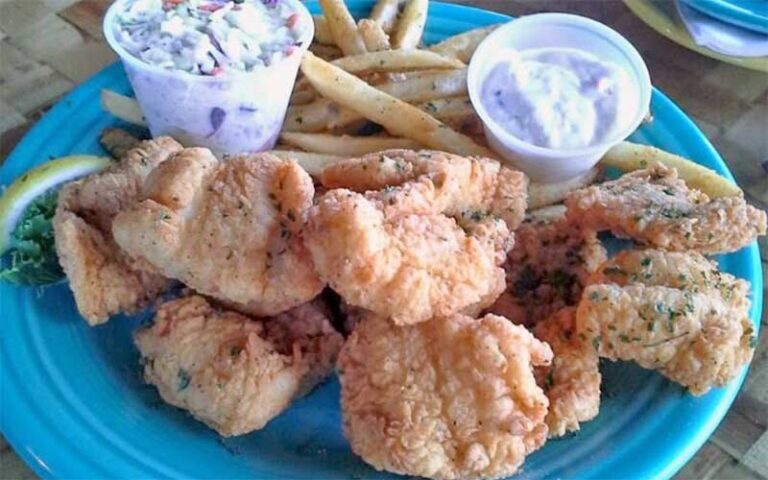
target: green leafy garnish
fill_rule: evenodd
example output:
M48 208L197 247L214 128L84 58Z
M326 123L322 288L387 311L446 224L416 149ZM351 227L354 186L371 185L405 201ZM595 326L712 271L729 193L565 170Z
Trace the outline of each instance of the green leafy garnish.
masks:
M44 285L56 282L64 277L55 249L54 234L52 221L56 208L58 190L51 190L33 200L27 207L16 226L11 235L11 247L9 252L0 267L0 280L22 285Z

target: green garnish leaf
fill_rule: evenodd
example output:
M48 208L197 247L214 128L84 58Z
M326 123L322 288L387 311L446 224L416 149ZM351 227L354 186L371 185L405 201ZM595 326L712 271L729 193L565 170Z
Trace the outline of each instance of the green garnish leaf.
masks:
M58 190L51 190L33 200L26 209L11 235L11 247L6 260L0 268L0 280L22 285L44 285L53 283L63 278L64 274L59 263L55 248L54 234L52 220L55 213L58 194Z

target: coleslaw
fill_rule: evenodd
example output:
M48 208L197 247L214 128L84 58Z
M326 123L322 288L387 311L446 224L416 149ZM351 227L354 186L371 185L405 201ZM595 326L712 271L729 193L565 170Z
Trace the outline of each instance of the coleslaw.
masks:
M216 75L229 71L251 72L258 68L270 65L296 52L302 45L301 38L305 36L307 24L299 21L299 14L289 3L276 0L129 0L122 11L115 16L114 31L116 40L132 55L151 65L202 75Z

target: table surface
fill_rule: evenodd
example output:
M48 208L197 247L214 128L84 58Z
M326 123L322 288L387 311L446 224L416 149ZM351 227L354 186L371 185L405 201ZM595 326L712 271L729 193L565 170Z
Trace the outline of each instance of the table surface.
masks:
M709 137L726 161L751 203L763 208L768 208L768 75L725 64L690 51L664 38L642 22L620 0L594 0L566 1L467 0L457 2L514 15L543 11L561 11L581 14L606 23L627 37L640 51L648 64L653 82L683 108ZM112 0L0 0L0 163L29 128L60 96L116 59L101 35L101 17ZM713 478L768 479L768 334L763 331L748 379L726 418L709 440L676 477L696 479ZM0 479L36 478L0 435ZM763 238L760 243L764 277L768 277L768 242ZM767 307L762 316L762 329L768 327Z

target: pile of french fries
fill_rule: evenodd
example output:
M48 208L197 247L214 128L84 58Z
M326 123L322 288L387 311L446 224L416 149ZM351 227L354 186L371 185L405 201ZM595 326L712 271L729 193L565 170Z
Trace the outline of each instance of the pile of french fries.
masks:
M368 17L355 22L343 0L319 0L324 15L314 16L315 37L301 63L301 74L294 88L278 145L272 153L283 158L293 158L314 176L333 161L394 148L415 149L425 148L458 154L498 158L487 146L481 122L467 96L467 65L478 45L497 25L483 27L460 34L428 47L423 46L422 38L428 14L429 0L378 0ZM603 163L628 172L657 162L666 163L678 169L681 177L713 197L741 194L737 186L714 172L692 162L652 147L624 142L608 152ZM546 185L531 183L529 190L529 210L546 209L532 217L552 215L561 209L548 208L562 201L569 192L595 182L600 176L600 168L596 168L570 181ZM116 116L132 123L143 124L141 112L134 100L105 90L101 95L104 108Z

